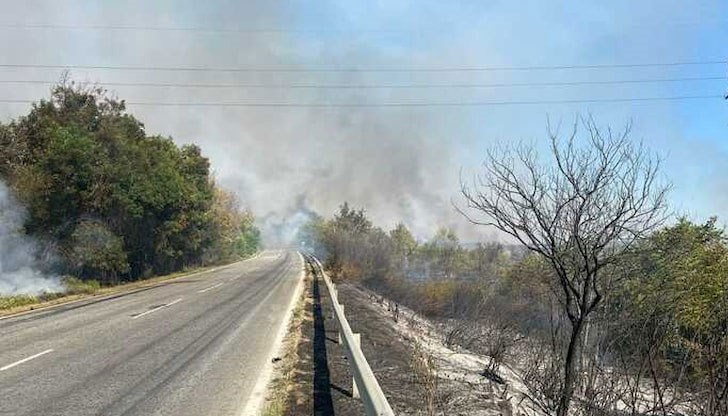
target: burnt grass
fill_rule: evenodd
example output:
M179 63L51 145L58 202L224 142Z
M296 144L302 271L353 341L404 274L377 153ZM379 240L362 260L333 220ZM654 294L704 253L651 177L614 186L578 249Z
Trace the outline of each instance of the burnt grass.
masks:
M410 364L413 351L409 341L401 338L386 317L372 309L369 305L373 300L349 284L342 284L337 286L339 299L345 308L345 315L353 331L361 334L361 347L383 391L396 414L418 414L420 410L424 411L424 403L420 389L415 383ZM343 347L337 343L337 324L328 312L326 327L330 331L327 342L331 352L330 367L335 411L337 415L362 415L364 411L360 401L351 397L352 377ZM326 292L326 305L331 309L331 301Z
M302 325L302 337L298 347L293 379L287 396L284 414L293 416L308 415L326 416L331 415L365 415L361 400L352 398L352 376L344 349L338 342L338 328L334 318L331 300L324 282L319 277L307 280L306 292L308 299L306 315ZM361 348L396 415L426 415L425 387L417 382L411 366L415 344L414 340L396 330L394 326L393 315L387 313L375 295L355 284L344 283L337 284L339 299L345 308L345 314L353 331L361 334ZM504 415L512 412L502 412L490 398L491 394L479 387L448 378L438 380L436 398L438 414L459 415ZM485 379L491 379L491 383L498 385L504 381L496 374L480 374Z
M307 290L313 301L311 322L304 322L304 340L299 346L299 381L298 387L308 388L310 392L308 403L302 403L297 406L288 406L288 415L312 414L317 415L364 415L364 408L359 399L352 398L352 376L343 346L338 344L338 327L333 315L332 303L323 280L313 280ZM410 366L414 350L413 340L405 338L392 326L393 318L381 312L381 306L373 307L373 303L377 302L369 293L354 284L345 283L337 285L340 302L344 305L347 319L353 331L361 334L361 347L379 383L395 413L399 415L426 415L426 403L423 397L423 387L417 383ZM438 397L443 401L447 401L447 397ZM449 414L458 414L449 410ZM446 387L442 382L440 388Z
M352 398L352 376L344 348L337 342L338 330L327 288L322 279L313 279L306 289L313 302L310 311L312 319L306 319L303 324L303 337L298 349L298 362L294 379L296 394L289 395L285 414L293 416L311 414L320 416L337 415L364 415L364 409L359 399ZM345 314L354 333L361 333L361 343L362 349L393 410L399 415L424 414L424 404L410 369L410 361L413 351L408 340L403 339L392 327L385 317L371 309L366 303L374 302L361 291L347 284L339 285L339 299L345 306Z

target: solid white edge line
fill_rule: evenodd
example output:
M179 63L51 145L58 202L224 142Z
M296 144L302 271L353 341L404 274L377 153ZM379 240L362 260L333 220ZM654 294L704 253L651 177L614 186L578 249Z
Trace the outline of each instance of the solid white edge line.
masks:
M157 311L162 309L173 305L181 301L184 298L180 298L176 300L167 304L161 305L155 308L149 310L137 315L131 317L133 318L130 319L136 319L146 315Z
M222 282L217 284L216 284L207 288L200 290L198 290L198 293L204 293L210 290L222 286L220 285L224 285L223 284Z
M246 406L240 413L241 416L257 416L261 414L263 405L266 398L267 389L273 375L273 359L277 356L279 356L283 346L283 342L293 317L293 312L295 307L303 292L305 276L306 264L300 252L297 252L301 261L302 269L299 275L298 282L291 299L286 314L282 320L275 338L271 351L260 372L257 380L246 402Z
M31 356L20 360L2 367L0 367L0 371L4 371L24 363L54 351L53 349L49 349Z

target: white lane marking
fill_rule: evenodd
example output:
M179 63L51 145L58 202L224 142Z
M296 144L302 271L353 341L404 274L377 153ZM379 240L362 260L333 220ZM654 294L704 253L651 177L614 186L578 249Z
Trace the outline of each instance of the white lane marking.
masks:
M54 351L53 349L49 349L39 353L23 359L7 365L3 367L0 367L0 371L4 371L34 359Z
M183 300L180 298L176 300L167 304L161 305L159 306L142 313L131 317L133 318L131 319L136 319L159 310L173 305Z
M198 293L203 293L210 290L220 286L224 283L219 283L217 284L212 286L198 291Z
M164 306L171 306L183 300L181 299L183 298L180 298L176 300Z

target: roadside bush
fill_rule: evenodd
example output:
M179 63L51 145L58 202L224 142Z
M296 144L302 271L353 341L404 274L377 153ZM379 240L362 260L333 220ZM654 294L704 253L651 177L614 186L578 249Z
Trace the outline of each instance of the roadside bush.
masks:
M96 280L81 280L74 277L68 276L63 279L62 283L66 289L66 294L94 294L101 288L101 284Z
M81 276L97 276L104 282L108 284L118 283L119 276L128 273L130 269L126 254L123 248L123 241L103 224L97 221L89 220L82 220L76 227L71 236L72 246L71 252L68 257L73 267L75 274Z
M36 296L26 295L15 295L13 296L0 296L0 310L5 310L36 303L38 302L38 298Z
M417 304L420 313L429 316L444 316L451 315L454 308L454 303L455 295L458 290L459 283L454 281L445 281L439 280L437 281L429 281L421 284L417 287L419 294Z

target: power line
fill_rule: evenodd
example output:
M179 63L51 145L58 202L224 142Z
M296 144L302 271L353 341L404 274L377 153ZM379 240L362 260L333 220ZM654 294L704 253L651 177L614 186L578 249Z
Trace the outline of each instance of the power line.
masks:
M425 67L401 68L371 67L367 68L351 67L327 67L307 68L303 65L299 67L267 67L196 67L174 66L130 66L108 65L70 65L48 64L0 64L0 68L29 69L68 69L144 71L221 72L286 73L375 73L398 72L426 73L443 72L476 72L499 71L534 71L557 70L592 69L643 68L656 67L703 66L728 64L728 60L706 60L700 61L665 62L613 64L524 66L484 66L462 67Z
M690 77L618 80L598 80L551 82L480 83L422 84L301 84L294 83L264 84L220 83L213 84L207 83L179 83L135 82L100 82L96 83L88 82L91 85L130 87L219 88L280 89L420 89L443 88L487 88L520 87L563 86L635 84L664 83L702 81L728 81L728 76L710 76L708 77ZM0 84L56 85L58 81L30 80L0 80Z
M237 107L260 108L360 108L393 107L474 107L497 106L556 104L622 103L635 102L683 101L688 100L713 99L724 99L723 95L715 94L713 95L692 95L657 97L633 97L588 99L558 100L486 101L465 102L461 101L447 102L415 102L363 103L289 103L243 102L161 102L145 101L141 102L125 101L127 105L143 106L188 107ZM0 103L19 103L25 104L37 102L32 100L0 99Z
M76 25L52 23L0 23L0 28L34 30L98 30L131 31L174 32L206 32L215 33L268 34L307 33L354 34L358 33L371 34L387 33L394 34L410 34L431 33L431 30L364 29L360 30L346 29L291 29L269 28L214 27L192 26L156 26L109 24L102 25L98 24ZM669 26L682 26L714 24L721 24L728 21L724 19L718 19L710 20L703 19L699 20L679 20L663 22L640 22L636 24L627 24L627 26L645 27L645 25L662 27ZM593 23L602 23L600 20Z
M198 27L176 27L154 26L116 25L75 25L53 24L31 23L0 23L0 28L13 29L38 29L61 30L97 30L130 31L173 32L197 32L220 33L257 34L293 34L297 33L302 34L355 34L362 33L366 34L391 33L409 33L404 31L390 30L339 30L331 29L327 30L315 29L287 29L265 28L228 28Z

